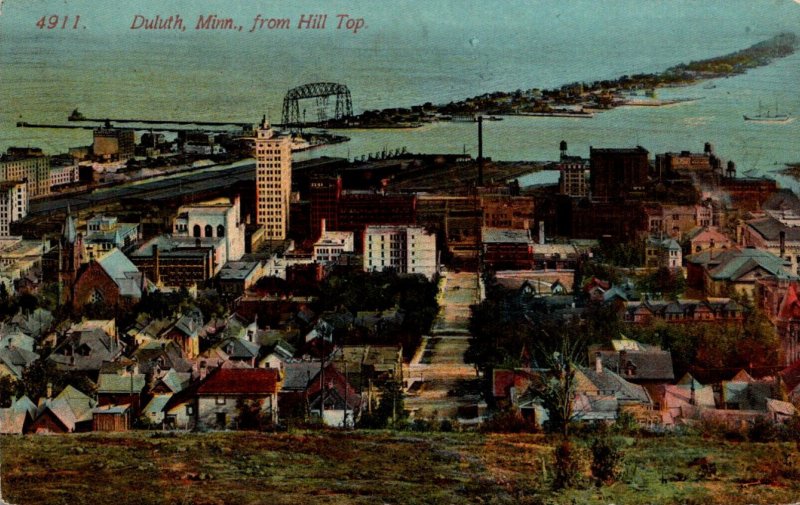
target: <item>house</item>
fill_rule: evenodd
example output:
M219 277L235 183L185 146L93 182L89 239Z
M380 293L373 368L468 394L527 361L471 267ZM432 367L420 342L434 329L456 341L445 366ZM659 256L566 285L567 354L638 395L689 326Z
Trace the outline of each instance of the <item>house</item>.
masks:
M709 228L698 228L690 237L690 254L692 254L712 249L725 250L735 245L731 239L713 227Z
M310 383L306 393L307 400L312 418L318 418L325 426L340 427L353 427L359 418L362 401L361 394L349 382L347 377L334 364L328 364L322 373L317 375Z
M227 355L229 360L244 364L252 368L256 366L257 361L261 348L259 344L251 342L244 338L233 337L229 337L224 339L214 347L221 350Z
M34 420L28 430L29 433L65 433L91 431L92 427L93 416L92 411L96 406L96 401L73 387L68 385L59 395L52 399L44 399L40 400Z
M282 419L297 418L306 419L311 415L329 426L341 427L348 426L352 427L359 417L362 404L362 399L358 388L354 387L350 376L341 372L341 367L328 362L323 371L320 361L304 361L283 364L284 379L279 392L278 402Z
M681 299L669 301L661 300L651 300L626 302L623 306L623 318L625 322L640 325L649 324L655 320L660 320L675 324L691 324L706 323L732 325L740 325L744 322L745 309L742 305L730 298L709 298L704 300L688 299Z
M17 379L22 379L22 373L25 368L39 358L39 354L22 348L12 347L4 347L0 348L0 377L8 375Z
M141 299L143 292L149 287L139 269L118 249L114 248L98 259L94 260L83 266L79 270L73 288L73 307L76 311L85 305L91 303L101 303L107 306L123 309L130 308Z
M736 292L745 294L751 297L754 295L756 280L773 277L779 280L796 280L797 276L790 272L791 266L790 262L769 252L750 247L745 248L732 248L724 251L706 250L687 257L687 284L691 287L702 289L707 296L724 296Z
M573 402L573 414L577 420L594 421L612 421L616 419L620 412L626 411L631 413L643 420L649 420L649 415L653 405L651 397L643 386L631 383L618 374L604 367L600 356L595 356L595 367L577 367L575 371L575 396Z
M37 413L37 407L27 396L23 396L13 400L9 408L0 409L0 434L21 434L27 431Z
M800 223L800 216L791 211L775 215L769 215L746 221L742 231L741 243L746 246L752 246L769 252L788 261L790 265L789 271L795 274L800 273Z
M664 239L651 237L646 241L645 254L645 263L647 267L654 268L668 268L673 270L682 268L682 254L681 247L675 239L670 238Z
M133 358L137 363L140 372L150 377L159 377L168 370L173 369L181 373L191 372L194 363L186 357L183 351L175 341L159 340L154 340L145 343L138 347L134 353Z
M277 423L278 417L278 392L280 388L280 376L278 370L256 368L252 369L220 368L211 373L197 390L197 421L200 426L222 429L236 427L242 410L242 401L252 401L260 404L259 409L267 423Z
M672 383L674 375L671 353L656 346L642 344L634 340L624 338L620 339L612 339L610 347L590 346L589 352L590 360L593 355L600 358L603 367L614 371L629 382L645 386L652 396L658 386Z
M73 327L62 342L57 346L47 359L54 362L58 369L64 371L77 371L99 373L103 362L113 362L122 354L123 346L116 336L116 332L112 335L108 333L102 327Z
M164 411L167 404L174 395L186 389L191 383L192 377L192 373L181 373L171 368L160 377L156 379L155 383L148 392L148 395L151 399L143 409L142 414L151 424L160 425L164 420Z
M136 416L141 406L142 396L146 386L146 380L145 375L137 372L138 367L134 366L134 370L129 370L125 374L109 373L100 373L97 385L97 392L98 406L103 407L111 405L120 405L127 404L132 406L132 410L131 415Z
M679 423L683 420L695 418L700 409L715 409L716 405L713 386L700 384L692 375L688 373L674 385L663 385L660 390L654 398L661 416L662 425L671 426Z

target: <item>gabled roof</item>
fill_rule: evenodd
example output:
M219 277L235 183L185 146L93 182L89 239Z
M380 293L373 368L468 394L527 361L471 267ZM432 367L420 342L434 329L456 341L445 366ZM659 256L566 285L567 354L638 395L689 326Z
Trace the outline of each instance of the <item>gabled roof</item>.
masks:
M319 408L321 401L321 392L324 388L325 396L325 407L343 410L345 397L347 398L347 409L355 409L361 404L361 397L358 392L347 380L343 373L333 364L328 364L325 368L321 378L319 372L308 385L307 394L309 395L311 407Z
M191 381L191 373L180 373L171 368L164 376L159 379L158 383L162 384L173 393L176 393L181 391L187 387Z
M107 274L117 285L122 296L128 296L137 298L142 296L141 283L142 281L141 274L138 269L128 258L124 253L118 249L114 248L96 261Z
M310 383L318 374L321 368L320 361L304 361L293 363L284 363L284 380L281 388L281 392L292 392L305 391L308 387Z
M626 351L624 363L620 363L621 352L612 351L600 351L602 363L607 368L613 370L619 370L619 374L629 380L651 380L670 381L674 380L674 371L670 352L659 349L650 349L646 350ZM632 373L628 375L629 368Z
M650 404L651 400L645 389L641 386L629 382L607 368L603 368L602 373L597 373L594 368L584 367L579 367L576 371L577 392L582 392L610 396L614 396L618 401L626 403L639 403Z
M13 347L33 352L35 344L35 339L19 330L16 326L11 329L3 328L3 335L0 341L0 348L6 348Z
M102 328L92 328L82 331L75 331L69 334L65 339L48 358L62 368L81 370L99 370L103 362L113 361L122 353L122 348L117 339L109 335ZM73 348L77 352L72 352Z
M714 241L715 245L728 243L732 242L728 237L717 230L713 229L706 228L704 229L699 229L700 231L691 238L691 243L704 242L709 242Z
M760 269L777 278L790 280L798 278L789 272L789 263L783 259L767 251L749 247L742 249L729 249L721 252L717 251L706 250L688 257L687 262L705 266L713 279L722 280L736 281L756 269Z
M39 358L39 354L27 350L14 347L7 348L0 348L0 362L2 362L16 378L21 378L23 369L31 363Z
M50 411L57 420L63 424L68 431L74 431L76 423L92 421L92 411L96 405L96 401L71 386L67 386L58 396L52 399L41 400L37 410L37 418L44 414L46 411Z
M171 340L153 340L143 344L135 351L134 356L139 364L140 372L148 374L158 368L162 370L167 369L174 369L178 372L189 372L192 368L192 362L185 358L184 352L176 342Z
M166 406L173 395L171 394L158 394L153 397L144 408L142 412L144 414L156 414L162 412Z
M0 409L0 433L7 434L22 434L25 426L26 418L31 420L36 416L37 410L36 405L25 395L20 398L14 400L9 408Z
M234 337L229 337L218 344L216 347L222 350L232 359L254 359L259 355L260 349L260 345L254 343L242 338Z
M141 393L146 384L146 377L142 374L127 375L111 374L106 374L100 373L98 381L97 390L98 394L122 394Z
M255 395L274 394L278 392L279 373L277 369L232 368L228 369L223 367L208 377L198 390L198 395Z

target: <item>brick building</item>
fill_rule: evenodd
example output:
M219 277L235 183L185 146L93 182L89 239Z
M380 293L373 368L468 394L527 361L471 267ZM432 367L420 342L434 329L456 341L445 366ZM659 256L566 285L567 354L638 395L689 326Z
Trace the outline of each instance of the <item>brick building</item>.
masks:
M634 148L590 148L590 176L591 198L600 202L622 200L643 194L648 180L649 165L648 156L648 151L640 146Z

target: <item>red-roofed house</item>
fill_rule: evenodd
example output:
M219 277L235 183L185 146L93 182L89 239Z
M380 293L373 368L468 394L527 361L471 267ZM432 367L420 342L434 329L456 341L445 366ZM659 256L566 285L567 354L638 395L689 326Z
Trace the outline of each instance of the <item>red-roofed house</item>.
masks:
M238 427L243 403L260 403L259 408L263 417L272 423L276 423L278 418L277 394L280 388L281 377L278 369L221 368L209 375L207 379L197 390L198 408L198 424L205 427L222 429Z

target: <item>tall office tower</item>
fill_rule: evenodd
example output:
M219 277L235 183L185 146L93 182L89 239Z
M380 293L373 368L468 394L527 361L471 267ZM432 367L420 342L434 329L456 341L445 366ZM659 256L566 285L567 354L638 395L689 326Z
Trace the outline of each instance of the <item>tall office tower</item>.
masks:
M264 226L266 230L265 239L270 240L285 240L287 236L289 217L289 211L291 188L291 174L292 166L291 141L289 137L277 135L264 117L261 125L256 132L255 144L257 165L256 180L256 223Z

